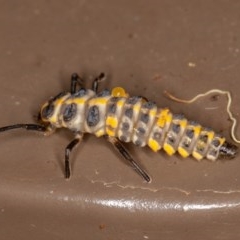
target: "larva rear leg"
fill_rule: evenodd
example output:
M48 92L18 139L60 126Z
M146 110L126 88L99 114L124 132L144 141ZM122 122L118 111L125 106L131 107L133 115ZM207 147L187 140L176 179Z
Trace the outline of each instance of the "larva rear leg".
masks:
M129 153L123 145L118 139L114 137L106 136L108 141L112 144L113 144L114 148L122 155L122 157L130 163L134 169L145 181L150 182L151 180L150 176L145 172L137 162L135 162L131 155Z
M92 89L96 94L98 90L99 83L105 79L105 74L104 73L100 73L100 75L93 81L92 85Z
M70 178L71 174L70 165L69 160L70 154L74 147L82 140L83 136L82 132L81 134L77 134L73 140L69 143L65 149L65 178L68 179Z

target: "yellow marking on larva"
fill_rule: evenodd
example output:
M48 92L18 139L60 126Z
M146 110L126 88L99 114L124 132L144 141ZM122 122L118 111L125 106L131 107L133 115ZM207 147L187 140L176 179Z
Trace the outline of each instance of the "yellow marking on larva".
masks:
M108 99L104 98L98 98L94 100L96 101L95 102L96 104L100 104L105 105L108 101Z
M85 104L86 103L86 99L84 98L76 98L71 101L72 103L81 104Z
M106 132L109 137L110 136L115 136L115 130L114 132L112 128L111 130L108 126L106 129Z
M101 129L96 132L95 133L96 136L99 137L105 134L105 131L102 129Z
M221 146L226 140L226 139L222 137L223 138L219 138L220 144Z
M64 97L60 98L55 101L55 106L59 106L63 104L66 98L65 95Z
M149 116L154 117L156 116L157 109L155 107L153 110L152 108L149 112Z
M120 87L116 87L112 89L111 95L114 97L128 97L129 96L128 93L126 93L125 89L124 89Z
M98 105L106 105L107 101L108 103L108 98L94 98L89 101L89 106Z
M174 154L176 151L170 144L166 143L164 143L163 149L164 149L166 153L170 156Z
M148 142L148 146L155 152L156 152L161 149L161 147L157 141L151 138L150 138Z
M199 134L201 130L201 126L199 124L198 126L194 126L193 128L194 134L199 135Z
M161 111L158 117L157 125L162 128L164 127L166 123L170 123L172 119L172 115L170 114L169 113L169 109L165 109Z
M198 152L194 151L193 150L192 155L193 157L199 161L204 157Z
M53 116L49 119L48 118L48 122L50 119L51 122L55 124L56 122L57 124L57 116L55 115Z
M188 157L189 155L188 151L187 151L182 147L178 147L178 151L180 155L184 158Z
M118 121L116 117L114 117L108 116L106 120L106 125L108 125L113 128L117 128L118 125Z
M188 120L184 119L179 122L179 123L182 129L184 129L187 125L187 121Z
M208 141L211 142L213 140L214 136L214 132L212 131L208 131L210 132L206 132L206 133L208 137Z
M135 106L134 104L133 111L135 112L139 112L141 108L140 104L136 104Z
M62 104L60 101L59 103L55 103L55 105L54 103L55 109L59 108L63 105L63 101Z
M117 107L119 107L120 108L121 106L122 108L125 102L125 100L123 99L119 100L117 103Z

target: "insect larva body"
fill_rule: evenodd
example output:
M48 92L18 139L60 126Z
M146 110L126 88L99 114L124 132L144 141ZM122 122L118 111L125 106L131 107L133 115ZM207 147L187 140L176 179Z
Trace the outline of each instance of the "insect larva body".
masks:
M114 88L111 92L107 90L100 92L97 91L99 81L104 77L103 73L94 81L92 89L86 89L81 86L80 79L76 74L72 76L71 87L71 92L64 92L59 94L45 103L42 107L39 114L39 119L44 125L25 124L15 125L0 128L0 132L16 128L25 128L29 130L34 130L41 131L46 133L51 132L58 128L66 128L73 132L75 136L74 140L66 147L65 156L65 174L66 178L70 178L70 173L69 154L72 149L82 138L85 133L95 134L98 137L107 136L108 141L121 153L123 157L131 163L134 168L146 181L150 181L150 177L145 172L133 159L121 143L122 142L132 142L136 145L142 147L148 145L153 151L157 152L162 148L168 155L172 155L177 152L183 157L187 157L191 155L198 160L205 158L212 160L222 157L228 158L232 158L236 155L237 147L229 143L222 137L211 129L202 127L197 123L192 121L188 121L183 115L171 113L168 108L158 108L156 104L145 99L139 96L130 97L121 87ZM80 86L80 89L75 88L78 82Z
M107 90L96 94L91 90L80 89L82 90L73 95L67 93L59 97L51 103L51 112L47 111L49 108L48 102L43 106L41 117L44 122L47 122L56 127L65 127L74 132L89 133L94 134L98 137L105 135L116 137L123 142L132 142L136 145L142 147L148 145L152 150L156 152L163 149L169 156L177 152L183 157L187 157L191 155L198 160L205 158L211 160L215 160L222 154L221 149L226 139L215 133L210 129L202 127L195 122L187 120L183 115L173 114L166 108L163 109L157 108L156 104L145 100L141 97L115 96Z

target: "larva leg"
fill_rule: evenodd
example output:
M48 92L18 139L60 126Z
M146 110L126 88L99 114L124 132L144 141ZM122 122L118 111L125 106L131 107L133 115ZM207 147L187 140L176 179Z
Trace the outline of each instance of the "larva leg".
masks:
M69 143L65 149L65 178L68 179L70 178L71 173L69 160L70 154L73 148L82 140L83 134L77 134L73 140Z
M81 89L83 86L83 79L78 76L78 74L74 73L73 73L71 77L71 87L70 91L72 95L73 94L77 92L77 83L80 87Z
M99 84L103 79L104 81L105 75L104 73L100 73L100 75L93 81L92 86L92 90L96 93L97 93Z
M148 174L144 171L138 163L134 161L132 157L129 153L125 148L123 145L117 138L113 137L107 136L108 141L113 144L113 145L118 152L123 156L123 158L129 162L137 173L142 177L143 177L145 181L150 182L151 180L151 179Z

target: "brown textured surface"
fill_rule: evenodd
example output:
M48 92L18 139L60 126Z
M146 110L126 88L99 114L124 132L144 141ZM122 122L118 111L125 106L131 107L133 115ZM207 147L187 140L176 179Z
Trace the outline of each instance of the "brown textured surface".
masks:
M108 80L101 85L109 88L119 85L126 88L133 95L142 95L157 102L159 106L169 106L173 111L183 113L189 118L220 131L229 138L230 123L225 112L226 101L224 97L214 98L209 97L187 106L172 102L163 97L163 90L167 89L179 97L190 98L199 93L214 88L230 90L234 96L232 109L237 117L239 113L239 58L240 20L239 15L240 1L213 1L156 1L33 1L18 2L2 1L0 11L0 97L1 125L16 123L33 122L39 106L52 95L69 88L70 73L77 71L90 80L101 71L108 73ZM61 131L50 137L43 137L39 134L26 132L22 130L1 134L0 187L0 239L132 239L238 239L240 235L239 225L240 211L240 160L238 156L234 161L212 163L207 161L197 162L190 158L183 160L178 156L168 157L162 152L155 154L146 148L140 149L129 143L128 148L154 179L151 184L147 184L130 168L124 164L108 143L92 136L87 136L84 143L72 154L73 176L69 182L63 178L63 156L65 147L72 137L67 131Z

